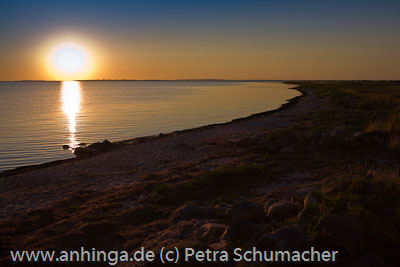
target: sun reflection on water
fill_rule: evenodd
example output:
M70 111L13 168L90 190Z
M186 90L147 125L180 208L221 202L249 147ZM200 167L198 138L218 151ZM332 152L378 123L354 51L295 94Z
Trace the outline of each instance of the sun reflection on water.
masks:
M67 115L69 123L69 128L68 145L72 148L77 147L79 143L76 137L76 116L79 111L80 107L81 95L81 90L80 85L78 81L64 81L61 88L62 108L65 114Z

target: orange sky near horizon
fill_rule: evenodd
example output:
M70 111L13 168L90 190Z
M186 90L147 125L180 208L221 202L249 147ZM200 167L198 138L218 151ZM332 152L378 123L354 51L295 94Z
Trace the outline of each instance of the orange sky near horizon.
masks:
M25 49L21 54L20 50L7 52L4 61L8 63L6 68L2 69L0 73L0 80L66 80L89 79L268 79L272 80L303 79L392 79L399 78L400 61L396 50L376 51L360 51L355 47L325 46L320 48L304 45L287 43L279 48L275 46L266 44L258 47L245 44L239 46L233 43L227 45L222 41L195 43L181 43L169 46L157 43L152 45L144 45L121 41L109 42L105 41L89 42L80 38L67 38L64 40L52 41ZM92 70L88 72L79 72L68 75L57 73L47 59L53 47L67 41L74 42L84 47L93 58Z
M328 3L302 6L295 2L282 4L270 1L227 4L184 4L172 1L167 5L121 1L119 5L104 3L94 6L87 2L82 2L79 10L72 4L40 1L35 5L27 0L24 5L10 4L9 10L3 9L3 22L0 31L4 37L0 43L0 80L62 80L95 79L248 79L291 80L299 79L388 80L400 79L400 38L396 31L399 20L393 7L381 5L379 1L369 6L351 5L344 1L336 6ZM69 42L74 43L84 48L91 59L85 68L69 74L58 71L57 66L49 62L49 56L55 46ZM170 9L170 5L174 5L176 9ZM27 24L24 19L33 21ZM61 13L53 12L57 8Z

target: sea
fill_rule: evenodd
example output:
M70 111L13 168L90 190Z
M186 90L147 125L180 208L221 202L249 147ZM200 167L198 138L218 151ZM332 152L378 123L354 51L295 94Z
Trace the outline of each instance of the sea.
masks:
M89 144L107 139L112 142L203 126L210 124L229 122L233 119L245 117L253 114L276 109L301 93L291 89L294 86L277 81L197 81L64 81L60 82L36 81L0 82L0 171L11 169L21 166L37 164L74 157L73 149L63 149L63 145L68 145L73 148L85 143Z

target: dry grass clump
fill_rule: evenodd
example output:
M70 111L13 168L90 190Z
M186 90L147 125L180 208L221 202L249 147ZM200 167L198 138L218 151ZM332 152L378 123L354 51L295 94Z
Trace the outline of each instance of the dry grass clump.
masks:
M381 132L390 134L395 132L399 132L400 130L400 114L396 113L398 114L393 114L391 115L387 118L370 121L366 127L365 132L368 133Z

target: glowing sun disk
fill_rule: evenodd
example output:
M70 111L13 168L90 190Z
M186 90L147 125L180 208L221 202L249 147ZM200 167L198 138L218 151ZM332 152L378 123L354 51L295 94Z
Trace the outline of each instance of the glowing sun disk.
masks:
M65 80L69 80L82 79L88 76L92 69L93 65L91 57L87 50L81 46L75 43L61 43L57 45L50 51L48 59L49 64L48 66L50 71L56 78Z

